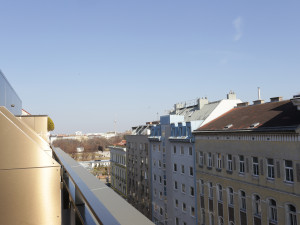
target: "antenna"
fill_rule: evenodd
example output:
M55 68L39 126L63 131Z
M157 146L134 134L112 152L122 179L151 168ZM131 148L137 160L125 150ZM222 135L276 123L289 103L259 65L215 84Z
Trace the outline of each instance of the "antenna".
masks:
M115 114L114 124L114 128L115 136L117 134L116 130L117 128L117 123L116 116Z
M262 100L261 99L260 87L258 87L258 100Z

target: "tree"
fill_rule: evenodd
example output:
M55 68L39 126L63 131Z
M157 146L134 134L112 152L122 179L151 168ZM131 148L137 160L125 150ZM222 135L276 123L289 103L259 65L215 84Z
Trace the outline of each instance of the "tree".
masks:
M48 126L47 127L48 131L53 131L55 128L54 123L50 117L48 117Z

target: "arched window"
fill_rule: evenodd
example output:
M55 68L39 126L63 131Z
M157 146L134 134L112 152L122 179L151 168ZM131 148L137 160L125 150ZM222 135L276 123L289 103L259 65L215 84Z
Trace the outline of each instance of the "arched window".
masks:
M209 215L209 225L214 225L214 216L212 212L210 212Z
M205 210L203 207L201 210L201 225L205 225Z
M260 195L253 195L253 209L254 215L259 216L261 216L261 200L259 196Z
M222 192L223 194L222 189L222 185L218 184L217 187L218 197L218 201L222 202L223 200L223 196Z
M295 206L294 206L290 204L289 203L286 207L286 209L287 213L286 211L287 223L289 225L297 225L297 217L296 210Z
M219 216L218 221L218 225L224 225L224 222L223 217Z
M230 186L228 189L228 204L230 205L234 205L234 193L232 188Z
M240 198L240 209L244 211L246 211L246 195L244 191L240 190L239 196Z
M212 200L213 196L213 186L212 182L209 182L208 184L209 194L209 198L211 198Z
M273 199L269 199L269 220L275 222L277 222L277 205L275 200Z

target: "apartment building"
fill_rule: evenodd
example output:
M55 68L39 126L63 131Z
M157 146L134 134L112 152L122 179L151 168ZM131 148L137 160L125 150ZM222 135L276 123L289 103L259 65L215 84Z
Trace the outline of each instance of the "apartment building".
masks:
M160 117L160 124L152 127L149 138L150 144L151 173L153 216L153 221L159 224L174 224L178 225L197 224L196 180L195 177L195 158L194 139L192 131L211 121L236 106L240 101L233 92L229 92L226 99L214 102L209 102L207 98L198 99L194 102L190 103L179 103L174 105L174 110L168 115Z
M265 103L261 100L254 101L253 105L242 103L232 110L193 132L195 136L197 190L197 211L199 225L219 225L223 224L236 225L266 225L295 225L300 223L300 104L300 96L295 96L290 100L282 101L281 97L271 98L271 102Z
M121 145L109 146L110 153L111 177L111 187L118 193L125 198L127 197L127 188L126 167L126 143L125 145Z
M126 136L126 149L127 147L126 155L127 177L127 201L131 204L142 213L150 219L152 219L151 191L151 185L149 177L151 176L150 171L151 169L149 163L150 156L149 147L149 142L148 138L153 122L150 122L146 124L132 128L132 134Z

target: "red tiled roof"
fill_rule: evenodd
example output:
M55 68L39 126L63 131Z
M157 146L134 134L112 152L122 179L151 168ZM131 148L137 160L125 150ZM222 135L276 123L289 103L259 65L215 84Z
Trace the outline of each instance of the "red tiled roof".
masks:
M293 104L289 99L285 101L267 103L256 105L252 105L244 107L237 107L217 118L211 122L196 130L197 131L217 131L224 130L231 131L245 129L249 129L252 124L259 123L255 128L267 128L295 126L300 125L300 111ZM223 128L228 125L231 124L233 125L227 129Z

